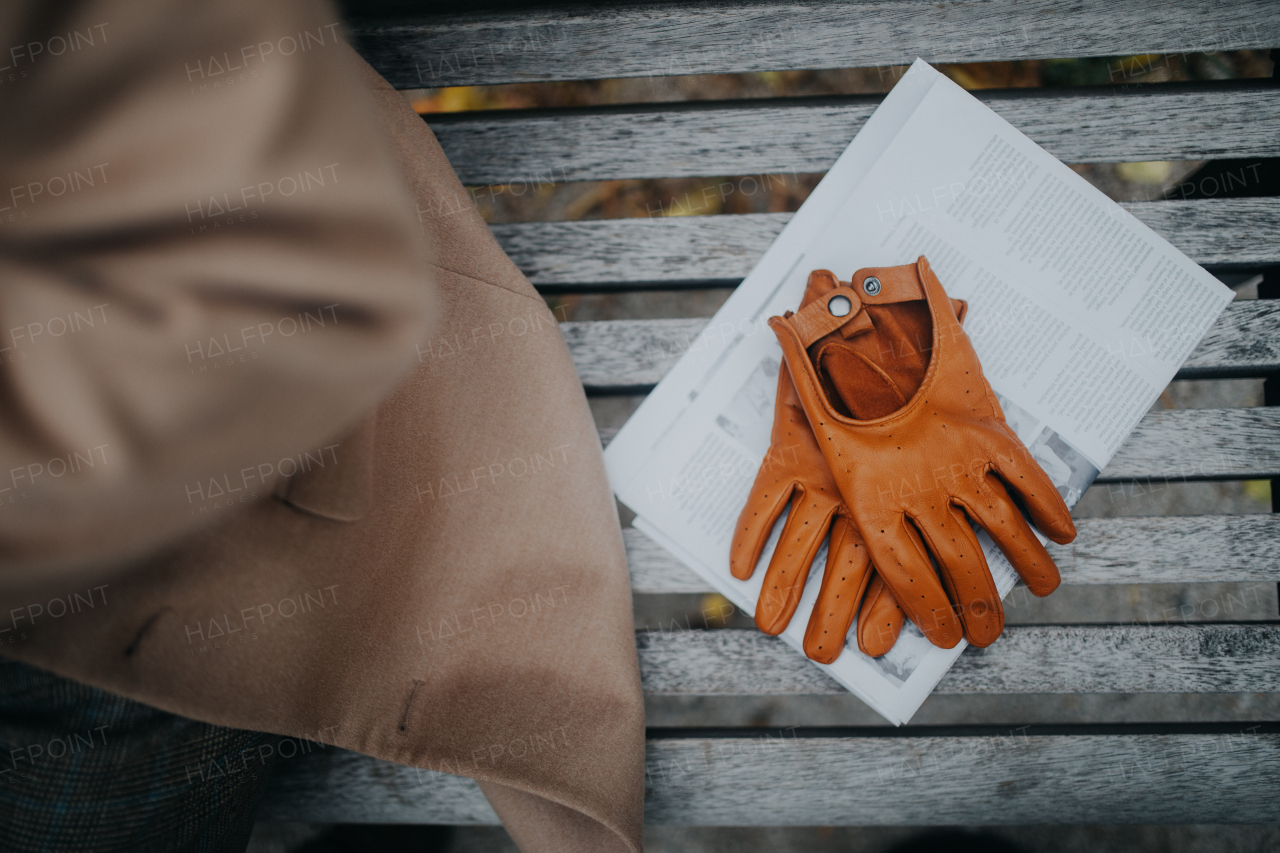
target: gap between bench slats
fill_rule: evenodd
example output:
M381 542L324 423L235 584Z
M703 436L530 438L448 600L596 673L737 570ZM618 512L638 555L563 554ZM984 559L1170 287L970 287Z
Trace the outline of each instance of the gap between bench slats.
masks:
M646 743L646 823L684 825L799 825L1213 823L1280 821L1280 736L1245 724L1231 733L1041 735L1013 729L1006 735L879 737L786 737L787 732L729 737L651 737ZM495 824L498 819L471 779L400 766L332 747L277 763L257 819L305 822Z
M1088 518L1075 520L1078 537L1070 545L1047 545L1066 586L1127 584L1280 582L1280 514L1171 517ZM622 530L634 593L712 593L712 586L636 528Z
M986 649L966 649L935 689L938 694L1225 693L1280 692L1280 626L1265 624L1199 624L1187 625L1006 626L998 641ZM677 630L636 632L642 682L646 696L699 695L843 695L845 689L785 643L753 629Z
M791 213L779 213L512 223L489 226L506 252L534 285L547 292L570 291L599 292L640 287L702 287L735 285L747 275L791 218ZM1280 264L1280 198L1242 198L1130 203L1121 206L1196 262L1209 267L1254 267ZM696 192L689 201L675 200L685 207L702 204Z
M861 96L841 99L685 104L678 107L587 108L570 111L518 111L433 115L427 120L464 184L692 177L827 171L874 110L879 99ZM1067 163L1266 157L1280 156L1280 90L1265 80L1142 87L1123 94L1111 88L974 92L976 97L1056 157Z
M783 3L606 5L592 9L519 10L490 14L452 15L387 22L354 20L354 43L369 63L398 88L842 67L867 67L910 63L917 55L934 62L966 62L1269 48L1280 43L1280 24L1268 0L1180 0L1176 2L1115 4L1106 0L1083 0L1069 4L1046 0L940 4L929 0L889 3Z

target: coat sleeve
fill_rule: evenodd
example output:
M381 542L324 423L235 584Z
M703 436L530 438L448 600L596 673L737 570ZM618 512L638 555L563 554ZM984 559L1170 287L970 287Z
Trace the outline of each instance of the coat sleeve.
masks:
M413 364L436 315L430 249L399 165L375 128L371 103L333 5L309 0L193 4L167 0L49 4L32 0L4 5L0 18L0 162L0 586L113 569L272 492L276 479L343 453L335 438L390 392Z

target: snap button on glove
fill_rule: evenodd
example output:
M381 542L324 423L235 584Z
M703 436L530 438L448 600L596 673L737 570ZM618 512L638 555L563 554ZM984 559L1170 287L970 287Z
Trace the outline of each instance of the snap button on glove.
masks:
M818 662L831 664L840 654L854 616L858 611L858 644L866 654L881 655L891 648L902 626L903 615L892 595L874 575L863 542L848 512L805 415L785 363L780 367L771 444L739 519L731 546L731 573L741 580L751 577L776 522L789 502L792 508L768 568L755 613L756 626L772 636L786 629L800 600L813 561L829 531L831 536L822 584L806 630L803 647L807 656ZM887 380L865 390L860 413L888 414L900 405L924 377L924 361L904 360L903 388ZM841 286L833 274L822 269L811 274L801 308ZM898 350L916 334L890 323L898 333ZM858 328L869 331L870 319L864 314ZM958 316L963 316L964 302L953 303ZM891 338L887 341L889 353L896 351ZM868 351L876 355L885 342Z
M970 524L970 519L987 531L1034 594L1045 596L1061 582L1057 568L1026 522L1013 494L1047 538L1063 544L1075 538L1075 528L1060 494L1007 424L971 345L925 257L913 265L860 270L849 287L838 287L795 314L769 319L779 341L799 399L841 495L876 570L906 614L933 644L950 649L964 636L976 646L988 646L1003 630L1003 609L995 584ZM863 306L894 300L896 291L922 290L931 324L926 371L921 386L890 415L860 418L856 408L866 376L883 370L836 338L835 331L852 338L872 325L857 317ZM849 299L853 310L837 316L845 307L837 298Z

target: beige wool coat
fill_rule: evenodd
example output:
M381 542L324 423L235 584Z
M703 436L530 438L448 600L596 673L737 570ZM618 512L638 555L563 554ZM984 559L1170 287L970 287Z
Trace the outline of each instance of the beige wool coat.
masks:
M643 716L625 557L597 434L554 316L492 238L423 120L345 44L334 7L306 0L204 4L96 0L66 9L30 1L1 9L0 114L0 653L199 721L317 739L379 758L475 778L519 845L526 851L639 851L643 789Z

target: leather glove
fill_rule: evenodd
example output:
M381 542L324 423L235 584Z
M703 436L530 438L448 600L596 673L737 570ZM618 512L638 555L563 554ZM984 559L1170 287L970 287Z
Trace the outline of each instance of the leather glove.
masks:
M872 657L879 657L889 652L897 641L905 621L905 614L901 606L878 574L873 574L860 609L857 627L857 643L860 651Z
M971 345L925 257L913 265L859 270L849 286L834 288L796 313L770 319L802 406L842 498L863 539L872 564L906 614L935 646L953 648L963 636L980 648L996 640L1003 628L1003 607L970 521L986 530L1034 594L1047 596L1061 581L1055 565L1023 517L1019 502L1044 534L1060 544L1073 540L1076 530L1061 496L1007 424ZM910 352L895 348L878 363L867 354L865 340L876 340L891 308L924 332ZM922 383L887 415L865 415L868 388L873 395L922 359L928 363Z
M732 575L743 580L751 577L779 516L790 502L792 509L768 568L755 613L755 623L765 634L776 635L786 629L800 600L813 561L823 541L830 535L827 561L820 590L806 630L803 647L808 658L830 664L840 655L859 602L864 604L858 615L858 643L863 652L879 656L892 647L903 624L903 615L892 595L874 575L866 550L806 418L785 363L780 366L771 443L735 529L730 558ZM886 415L902 403L896 386L874 389L864 404L864 416ZM823 270L811 273L801 308L840 285L833 273ZM900 373L908 396L924 377L924 360L904 361ZM964 302L953 301L957 316L963 318Z

